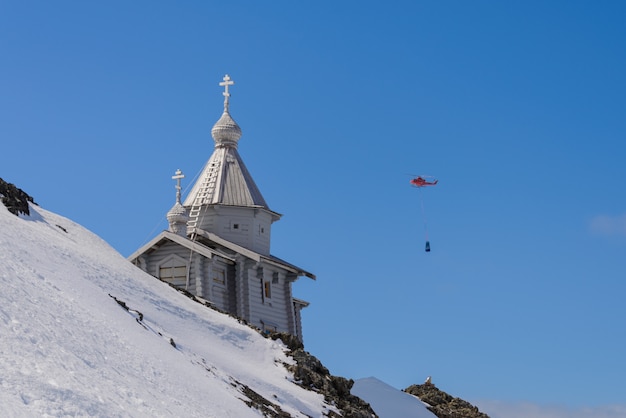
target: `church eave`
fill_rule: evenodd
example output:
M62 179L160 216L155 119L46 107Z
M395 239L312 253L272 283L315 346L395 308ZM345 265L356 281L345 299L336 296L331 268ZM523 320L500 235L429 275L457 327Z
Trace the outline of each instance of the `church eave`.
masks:
M133 262L143 255L157 249L166 241L174 242L192 251L200 254L208 258L212 258L213 256L217 256L234 265L235 259L233 257L208 247L202 244L168 231L163 231L128 257L126 258L130 261Z
M305 308L309 306L310 304L310 302L300 299L296 298L292 298L292 299L294 303L295 304L299 305L303 308Z
M304 276L314 280L316 280L316 276L312 273L300 268L277 257L271 255L267 256L262 255L246 248L233 243L214 234L204 230L197 228L195 233L205 238L246 257L256 262L262 262L279 267L297 275L298 276Z
M283 215L277 212L273 211L266 206L256 205L241 205L221 203L213 203L215 204L210 204L204 205L216 208L216 210L219 210L219 207L233 207L238 208L255 209L255 215L257 210L258 211L262 210L271 214L273 222L279 220Z

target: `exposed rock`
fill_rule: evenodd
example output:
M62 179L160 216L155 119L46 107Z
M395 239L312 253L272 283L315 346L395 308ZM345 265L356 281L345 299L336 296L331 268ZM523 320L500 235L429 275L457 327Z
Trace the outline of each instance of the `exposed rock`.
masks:
M403 390L417 397L428 405L428 409L432 412L439 418L490 418L485 414L480 412L478 408L463 400L452 396L440 390L432 383L429 378L425 383L420 385L413 385Z
M296 337L287 333L269 333L268 338L276 340L280 339L289 349L288 355L296 361L296 365L286 365L287 369L293 373L297 384L307 389L323 394L327 402L340 410L341 416L331 412L329 417L362 418L373 418L377 416L368 403L349 392L354 384L353 380L331 375L328 369L316 357L305 351L303 343Z
M270 332L267 336L273 340L277 340L279 339L292 351L300 349L304 349L303 343L295 336L288 333L280 332Z
M35 204L33 198L17 187L13 184L5 182L1 177L0 180L0 192L2 202L10 212L16 215L23 214L30 215L29 210L28 202Z
M237 382L232 385L236 387L249 399L247 400L241 399L245 403L251 408L257 409L264 417L271 418L291 418L290 414L282 410L280 406L268 400L247 386L239 382Z

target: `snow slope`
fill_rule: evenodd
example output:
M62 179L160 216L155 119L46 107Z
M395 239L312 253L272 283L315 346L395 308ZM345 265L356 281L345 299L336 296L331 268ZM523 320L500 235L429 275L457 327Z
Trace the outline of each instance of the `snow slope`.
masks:
M380 418L437 418L434 414L428 410L424 404L416 397L401 391L385 383L374 377L370 377L356 380L351 392L354 395L368 402L372 408Z
M175 417L260 417L262 413L247 406L242 389L245 385L294 417L320 417L331 409L320 395L297 386L283 364L291 362L282 343L266 339L234 319L206 308L136 268L101 239L72 221L31 204L31 216L16 217L0 206L0 392L3 416L20 417L42 416ZM124 309L113 297L124 303L129 310Z

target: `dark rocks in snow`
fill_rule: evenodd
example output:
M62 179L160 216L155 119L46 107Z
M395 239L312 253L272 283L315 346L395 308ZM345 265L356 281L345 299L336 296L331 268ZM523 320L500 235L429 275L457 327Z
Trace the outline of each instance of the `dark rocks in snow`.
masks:
M292 351L305 348L302 342L296 336L286 333L276 332L272 332L266 335L273 340L277 340L279 339Z
M237 381L233 386L236 386L249 400L242 400L251 408L257 409L262 413L264 417L273 418L288 418L292 416L280 408L280 406L268 400L247 386Z
M302 343L298 338L286 333L271 333L267 336L275 340L280 339L290 350L287 354L295 360L296 364L284 366L293 373L296 383L309 390L315 391L323 395L326 402L340 410L341 416L331 411L328 417L361 418L372 418L377 416L368 403L350 393L351 389L354 384L353 380L331 375L328 369L316 357L305 351Z
M120 300L114 296L110 294L107 294L116 301L121 307L127 311L129 311L129 309L125 302Z
M115 300L123 309L132 314L133 314L137 315L135 319L140 325L146 329L148 328L142 323L144 315L139 311L131 309L130 309L124 301L120 300L114 296L110 294L108 295ZM173 339L169 342L175 347L176 347L174 343L173 345Z
M439 418L490 418L485 414L480 412L478 408L463 400L452 396L438 389L429 379L424 384L418 385L412 385L405 389L404 392L417 396L420 400L428 404L428 409L432 412Z
M0 194L2 197L2 202L10 212L16 215L23 214L30 215L28 203L30 202L36 204L31 196L15 186L14 184L5 182L1 177L0 179Z
M288 353L296 361L296 365L289 365L285 366L294 374L295 382L308 389L313 390L323 394L327 402L341 411L341 415L335 415L332 411L328 416L335 417L341 416L347 418L372 418L377 416L369 404L363 400L351 394L350 391L354 384L354 380L331 375L326 367L315 357L301 348Z

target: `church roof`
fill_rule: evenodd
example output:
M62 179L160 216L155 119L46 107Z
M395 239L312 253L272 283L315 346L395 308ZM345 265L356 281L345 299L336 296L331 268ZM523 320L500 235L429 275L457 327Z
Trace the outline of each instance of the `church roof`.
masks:
M241 206L269 208L266 202L242 160L236 148L231 146L221 147L216 147L184 202L184 206L189 206L211 204L217 204Z
M241 129L229 113L229 96L228 87L234 83L227 74L220 84L225 87L224 113L213 127L211 133L215 143L215 149L183 204L187 207L214 204L254 207L260 207L270 210L266 202L251 176L237 150L238 142L241 136Z

